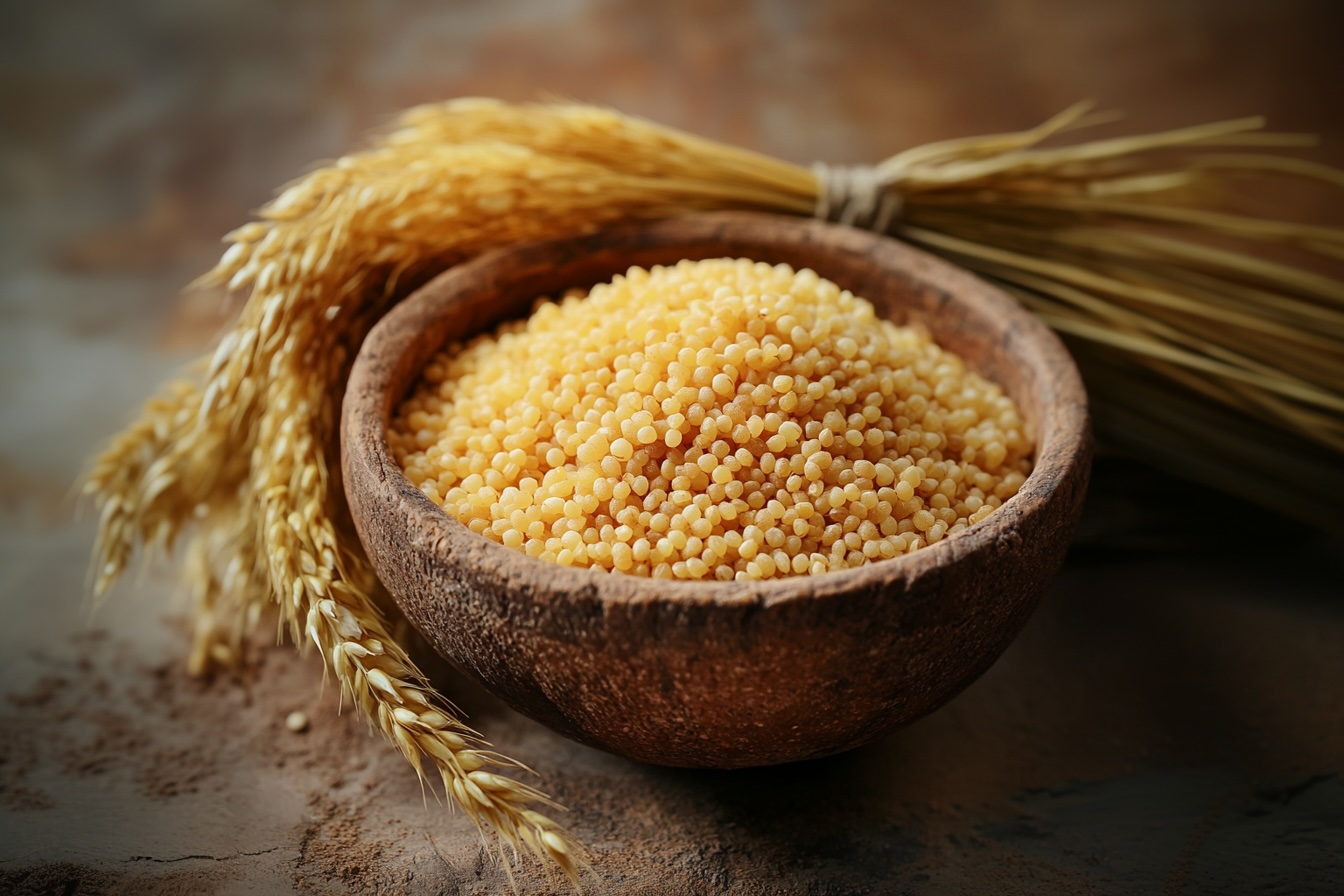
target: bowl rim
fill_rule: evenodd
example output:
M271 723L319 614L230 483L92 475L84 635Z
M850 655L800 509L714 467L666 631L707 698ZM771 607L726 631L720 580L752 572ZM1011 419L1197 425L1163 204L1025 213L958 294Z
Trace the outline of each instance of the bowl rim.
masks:
M1076 365L1057 335L1016 300L962 268L891 237L824 222L756 212L709 212L619 225L592 233L516 245L490 251L439 273L390 310L368 333L352 365L342 407L340 434L346 493L350 496L352 472L378 478L376 488L399 501L430 550L440 553L456 544L473 548L463 555L483 559L502 583L522 573L544 590L608 604L666 602L676 605L765 605L842 595L862 588L901 588L975 553L1018 545L1020 524L1062 490L1076 487L1079 467L1090 463L1092 442L1086 392ZM981 522L915 552L841 571L749 581L659 579L557 564L535 558L473 532L413 486L390 454L386 433L394 409L406 396L387 399L396 365L386 359L403 357L413 345L414 322L440 316L473 285L508 288L510 267L524 270L559 247L575 253L591 249L636 249L664 234L747 240L766 223L774 236L784 232L799 240L822 238L835 251L865 256L878 268L897 261L924 283L932 273L974 312L1000 315L1005 330L1031 351L1016 356L1034 370L1037 391L1045 390L1035 425L1036 448L1032 471L1017 493Z

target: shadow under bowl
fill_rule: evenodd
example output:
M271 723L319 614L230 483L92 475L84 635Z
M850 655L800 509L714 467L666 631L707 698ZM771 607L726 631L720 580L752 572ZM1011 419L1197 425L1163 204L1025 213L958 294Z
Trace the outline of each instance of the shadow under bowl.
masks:
M576 740L645 762L692 767L739 767L809 759L863 745L941 706L988 668L1020 630L1066 553L1081 510L1090 467L1091 441L1084 388L1070 356L1050 330L1004 293L956 267L888 238L828 224L751 213L714 213L629 225L587 236L500 250L448 270L395 308L371 331L355 361L344 402L341 435L345 491L360 536L379 577L407 617L439 652L517 710ZM938 343L1000 386L1016 401L1036 436L1035 467L1017 495L970 529L913 553L851 570L762 582L668 581L554 565L477 536L411 485L388 451L386 428L427 362L442 347L528 313L536 297L603 282L628 268L715 257L741 257L811 269L871 302L888 320L924 326Z

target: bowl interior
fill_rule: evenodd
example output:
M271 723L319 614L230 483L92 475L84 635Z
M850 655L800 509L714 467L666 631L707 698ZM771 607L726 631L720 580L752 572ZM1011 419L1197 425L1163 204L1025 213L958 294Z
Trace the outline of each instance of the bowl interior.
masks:
M366 340L351 380L374 394L375 412L368 421L381 437L430 359L447 344L489 331L504 321L525 317L539 297L557 298L570 288L587 289L635 266L673 265L682 260L730 257L810 269L871 302L880 315L898 324L924 327L940 346L960 356L973 370L1002 387L1017 403L1036 443L1033 471L1019 491L1005 506L1024 503L1052 487L1062 468L1075 463L1080 441L1089 438L1085 396L1074 363L1055 335L1014 300L966 272L900 242L836 225L764 214L712 213L617 228L588 236L499 250L443 274L390 312ZM998 512L965 532L907 555L858 569L825 574L825 588L842 587L841 579L870 568L910 562L916 556L932 562L956 539L993 529ZM742 590L740 583L663 581L670 588L716 589L726 595ZM569 585L570 575L593 576L593 571L543 565ZM393 462L382 472L411 487ZM511 556L534 564L543 562L509 550ZM756 584L768 588L792 580L785 578ZM449 520L449 516L425 498L425 505Z

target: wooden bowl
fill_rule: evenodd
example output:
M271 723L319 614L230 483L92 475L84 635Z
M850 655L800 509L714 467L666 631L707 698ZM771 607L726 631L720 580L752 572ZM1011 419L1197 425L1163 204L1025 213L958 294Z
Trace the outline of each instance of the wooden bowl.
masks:
M819 757L867 743L937 708L986 670L1021 628L1066 553L1084 498L1092 452L1085 393L1071 358L1053 334L1012 299L969 274L888 238L828 224L745 213L718 213L633 225L593 235L497 251L445 272L387 315L370 334L355 361L344 403L341 435L345 489L359 534L380 578L411 622L445 657L521 712L576 740L642 761L677 766L742 767ZM846 571L755 583L658 580L550 564L475 535L412 486L390 455L384 430L425 364L443 345L527 313L536 297L595 284L629 268L711 257L742 257L812 269L868 300L895 322L924 324L940 344L1001 385L1017 402L1038 438L1034 470L1018 494L978 525L912 554Z

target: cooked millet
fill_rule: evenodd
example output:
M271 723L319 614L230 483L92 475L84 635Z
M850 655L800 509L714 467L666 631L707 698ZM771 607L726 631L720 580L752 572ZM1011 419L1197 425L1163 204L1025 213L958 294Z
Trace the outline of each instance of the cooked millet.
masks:
M1030 470L1032 441L1013 400L918 331L878 318L872 305L812 272L742 260L718 259L630 271L582 294L537 303L531 316L437 354L389 427L390 448L412 483L473 531L545 561L665 578L755 579L826 572L898 556L955 534L981 520L1017 492Z

